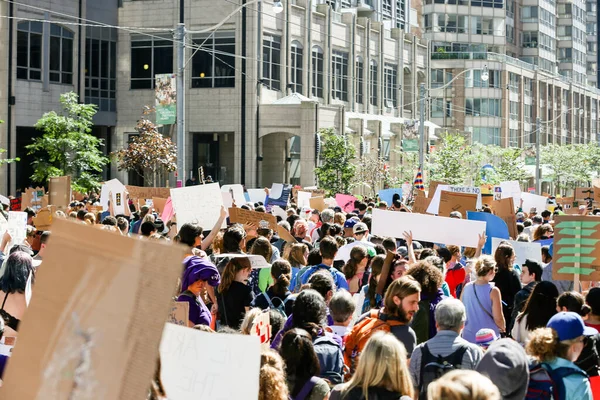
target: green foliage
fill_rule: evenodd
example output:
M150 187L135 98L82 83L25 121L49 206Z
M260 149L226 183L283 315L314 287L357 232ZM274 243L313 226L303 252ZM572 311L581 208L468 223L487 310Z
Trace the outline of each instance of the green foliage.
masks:
M32 164L35 173L30 177L34 182L45 184L50 177L71 175L72 189L84 193L99 189L102 169L109 161L102 153L100 149L104 144L102 140L90 134L93 123L92 119L97 111L95 105L89 104L79 104L77 94L73 92L61 94L60 99L63 109L61 115L54 111L46 113L34 126L45 133L41 137L35 139L31 145L26 146L29 155L34 155L34 160Z
M430 159L429 170L430 170L429 179L436 181L442 181L452 185L463 185L466 181L469 174L465 162L469 157L471 148L466 142L465 136L455 133L446 133L441 136L441 143L436 151L430 155Z
M400 155L401 159L400 163L396 165L395 170L396 180L395 184L389 186L396 187L400 186L405 182L409 182L412 184L416 176L419 166L419 152L403 152L400 145L396 147L398 148L393 151Z
M360 158L356 170L356 174L352 180L351 188L363 186L367 188L370 197L375 198L379 190L383 188L386 184L390 185L391 178L387 170L385 161L377 155L367 154Z
M521 183L527 181L530 175L525 168L525 164L522 149L513 147L505 148L476 143L471 146L471 160L475 165L473 182L478 185L484 183L496 185L504 181L511 181L515 180ZM492 164L495 170L487 169L481 172L481 167L486 164Z
M558 194L561 189L573 189L581 184L590 182L592 174L600 172L600 149L597 143L592 142L587 144L576 144L564 145L550 144L542 147L540 156L541 163L549 167L551 171L549 175L545 177L550 179L555 185Z
M319 130L323 142L321 152L322 165L315 169L319 187L326 190L328 196L334 196L338 193L342 194L348 193L356 171L356 166L351 163L355 158L356 149L347 139L344 135L337 134L332 128Z

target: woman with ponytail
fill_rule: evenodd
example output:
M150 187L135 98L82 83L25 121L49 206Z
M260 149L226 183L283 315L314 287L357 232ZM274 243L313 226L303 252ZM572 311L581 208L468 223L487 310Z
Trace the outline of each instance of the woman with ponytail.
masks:
M257 296L252 304L253 307L257 307L263 310L268 308L275 309L280 309L285 312L286 316L289 316L292 312L295 296L289 291L289 287L291 279L291 272L292 268L289 262L280 258L271 265L271 277L273 284L264 292Z
M354 294L360 290L360 283L364 274L368 261L369 262L367 248L361 245L357 245L352 248L350 252L350 258L343 267L343 271L349 286L349 293Z
M252 290L248 285L248 281L252 268L249 259L245 257L233 257L227 264L222 275L221 283L218 287L218 292L217 299L221 325L238 330L245 316L245 313L249 310L254 297Z
M361 290L365 297L364 303L363 303L361 315L373 309L381 308L383 303L383 297L379 294L376 293L377 287L382 271L383 266L385 259L385 255L376 255L371 262L371 271L368 283Z

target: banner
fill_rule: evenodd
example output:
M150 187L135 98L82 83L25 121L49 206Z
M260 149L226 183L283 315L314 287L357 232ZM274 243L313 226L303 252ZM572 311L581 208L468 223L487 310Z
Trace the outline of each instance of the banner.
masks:
M167 125L176 123L176 75L170 74L162 74L160 75L155 75L155 100L156 122L157 125Z
M575 280L575 275L581 275L580 279L586 281L595 281L600 280L600 245L600 221L597 217L581 216L556 216L554 228L552 278L555 280Z

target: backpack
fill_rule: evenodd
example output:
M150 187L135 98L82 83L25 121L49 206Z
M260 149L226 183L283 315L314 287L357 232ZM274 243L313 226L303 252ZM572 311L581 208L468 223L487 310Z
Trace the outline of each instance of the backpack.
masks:
M285 310L286 308L286 304L288 301L292 296L293 295L290 295L283 300L282 300L278 297L274 297L273 300L277 299L278 301L279 299L279 306L275 307L270 297L267 293L266 291L262 293L268 303L270 309L274 310L278 312L287 320L288 316Z
M419 399L427 399L427 389L430 383L436 380L448 372L457 369L461 369L462 361L464 355L468 347L466 345L459 348L452 353L443 358L441 355L432 355L426 343L422 348L422 353L420 374Z
M587 377L586 373L578 369L569 367L561 367L553 369L546 363L539 363L535 362L529 365L530 373L530 378L525 399L561 400L566 398L566 391L563 379L568 376L575 374L581 375L583 377Z
M343 354L339 344L334 340L332 336L326 335L319 337L313 341L313 346L320 365L320 373L319 377L328 381L331 386L338 384L343 383L344 379L344 363Z
M347 337L344 355L344 359L345 365L349 368L344 379L349 380L356 370L360 355L366 343L373 333L380 331L388 333L390 332L392 327L402 325L402 323L398 321L380 319L380 311L375 309L370 311L369 316L354 326L354 327Z

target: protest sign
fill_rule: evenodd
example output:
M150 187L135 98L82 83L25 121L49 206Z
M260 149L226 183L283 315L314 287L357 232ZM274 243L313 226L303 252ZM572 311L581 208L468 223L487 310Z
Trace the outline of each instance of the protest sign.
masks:
M272 333L271 331L270 318L268 310L265 310L255 318L252 326L250 331L250 335L258 337L260 341L261 346L265 349L270 349L270 340Z
M297 206L301 209L306 207L307 208L311 207L310 206L310 199L312 196L311 192L297 191Z
M214 256L216 259L223 258L247 258L250 263L252 268L255 269L266 268L270 268L271 266L262 255L255 255L235 253L228 253L226 254L218 254Z
M291 191L292 185L286 184L274 183L270 191L269 192L269 196L267 200L265 205L267 208L267 210L276 205L286 209L291 195Z
M43 257L45 267L36 271L35 294L19 327L18 343L15 347L0 390L0 397L9 399L66 399L70 398L121 399L134 399L145 398L148 392L148 384L154 374L162 328L169 311L174 284L180 275L184 250L176 246L166 245L156 241L145 241L129 238L107 231L56 218L53 224L51 244Z
M60 209L64 209L68 208L71 200L71 176L63 176L61 177L53 177L49 178L49 203L59 208Z
M258 399L259 389L260 354L261 352L260 341L256 336L246 335L228 335L208 333L172 324L166 324L160 346L161 370L162 382L169 399L178 400L217 399L254 400ZM235 383L231 380L235 376ZM150 365L154 368L155 362Z
M486 225L486 232L487 240L484 246L483 251L484 254L492 254L491 252L492 244L491 239L494 237L505 239L509 239L509 233L508 228L503 220L497 216L489 213L481 212L467 212L467 218L472 221L485 221Z
M29 207L36 211L40 210L43 206L43 198L45 194L45 189L42 187L38 187L34 188L28 188L22 193L21 198L21 209L23 210Z
M464 217L467 211L476 211L477 199L477 194L457 193L446 191L441 191L440 202L438 215L446 217L449 217L451 212L458 211Z
M589 199L594 199L595 195L594 189L589 187L578 187L575 189L574 196L575 200L583 201Z
M372 215L372 233L379 236L402 237L404 231L412 231L414 240L471 247L476 247L479 239L479 235L486 231L486 222L474 221L411 213L389 211L374 209Z
M283 220L286 220L288 216L286 210L278 206L273 206L273 209L272 207L271 212L274 216L279 217Z
M189 326L189 302L183 302L173 301L171 304L171 308L166 322L187 327Z
M414 200L414 203L412 207L412 212L415 213L424 214L426 213L430 203L432 199L427 197L421 196L416 196Z
M155 197L162 198L168 198L170 194L170 188L160 187L143 187L127 185L125 186L126 190L129 194L129 198L135 203L140 202L140 204L144 204L146 199L151 199Z
M6 197L2 195L0 195L0 204L8 206L10 206L10 202L9 198Z
M593 193L594 202L599 203L600 203L600 187L596 186L594 186L593 189L594 190Z
M93 213L95 217L98 213L102 213L103 211L102 206L92 206L88 205L86 207L89 213Z
M433 214L439 214L439 210L442 191L449 191L455 193L472 194L476 194L477 198L476 209L482 209L482 204L481 189L476 187L461 186L441 185L437 185L436 191L428 208L426 213Z
M223 200L218 182L211 184L207 184L171 189L171 199L174 212L177 217L178 228L182 226L186 223L197 223L204 229L210 230L216 223L219 220L221 207L223 206Z
M519 205L520 203L522 190L518 181L506 181L500 183L501 193L501 199L512 197L515 205Z
M428 190L427 197L431 198L435 195L437 188L439 185L443 185L446 186L447 184L442 182L436 181L430 181Z
M33 222L35 226L38 231L45 231L49 230L53 220L53 215L51 209L45 208L39 211L35 217L33 217Z
M522 208L524 212L530 213L532 209L535 209L538 214L545 210L546 210L547 200L546 198L542 196L529 193L522 193L521 197L523 201Z
M269 229L277 232L277 220L275 216L271 214L266 213L247 210L240 208L229 208L229 218L231 223L240 223L246 226L250 226L254 228L254 229L258 228L261 221L266 221L269 225Z
M384 189L379 191L378 194L381 201L385 201L390 207L393 205L394 196L400 201L402 201L403 195L403 189L401 188L392 188L388 189Z
M341 194L336 194L335 198L337 204L344 212L348 213L354 211L355 207L354 208L354 203L357 199L357 198L351 195Z
M0 213L0 238L2 238L4 234L8 229L8 222L4 216L4 215ZM5 249L0 249L0 251L4 252Z
M228 209L232 207L234 203L232 195L230 192L224 192L222 191L221 193L223 201L223 205Z
M109 211L109 200L113 203L113 210L115 214L124 214L125 210L125 194L126 188L118 179L113 179L106 182L102 185L100 199L100 203L102 206L104 211ZM112 193L112 198L109 199L109 193ZM130 196L131 199L131 193Z
M512 197L509 197L505 199L494 200L491 204L491 207L495 214L503 220L506 224L508 228L510 237L516 240L518 234L515 210L513 199Z
M600 245L600 219L592 216L576 216L567 215L555 217L553 248L553 257L552 276L554 280L574 280L577 284L578 280L593 281L600 280Z
M319 196L320 197L311 197L309 200L309 204L311 209L316 209L320 212L328 208L327 204L325 202L323 197Z
M279 225L277 227L277 232L280 238L286 242L289 243L297 243L297 241L288 230L283 227Z
M8 231L12 239L12 243L22 243L26 238L27 222L28 216L26 212L14 212L12 211L8 213Z
M21 211L22 207L22 198L10 198L10 211Z
M260 202L264 204L266 197L265 189L248 189L247 192L249 199L250 203L256 203Z
M579 213L579 208L578 210L579 202L575 201L574 197L564 197L562 198L557 198L556 200L557 204L561 205L562 208L564 213L570 215L578 215Z
M236 184L232 185L224 185L220 188L222 192L227 192L231 193L233 200L238 207L246 203L243 186L240 184Z
M166 198L153 197L152 200L153 206L156 211L159 215L164 211L165 206L168 199Z
M161 218L165 223L172 219L174 214L172 203L172 201L170 197L170 195L165 204L164 209L161 215Z
M523 242L511 240L507 240L499 238L492 238L492 254L494 254L497 248L501 242L508 242L513 248L515 252L515 263L521 266L524 264L527 259L535 260L541 263L542 262L541 251L541 243Z

